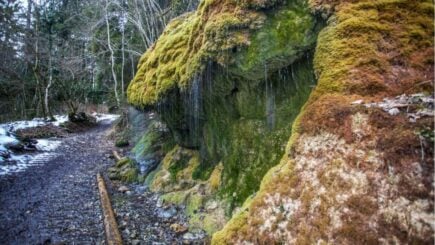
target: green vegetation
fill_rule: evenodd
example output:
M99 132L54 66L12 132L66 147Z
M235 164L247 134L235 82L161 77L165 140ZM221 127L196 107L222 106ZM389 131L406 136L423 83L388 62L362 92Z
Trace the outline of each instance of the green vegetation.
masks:
M288 1L275 7L269 11L244 8L245 4L238 4L228 0L223 2L217 1L202 1L197 11L180 17L174 20L169 24L154 46L147 51L140 59L138 72L128 88L128 99L130 103L140 107L152 105L158 102L174 89L185 89L191 85L192 80L203 72L209 62L217 63L238 75L252 79L260 79L264 77L262 72L265 65L270 67L265 69L272 72L289 65L314 45L318 29L313 16L309 14L309 9L304 0ZM292 32L282 30L297 30Z
M244 3L237 4L230 1L202 1L196 12L179 17L170 23L154 46L143 55L138 66L139 70L129 87L128 92L130 103L140 107L156 105L161 118L168 126L176 143L182 146L200 150L200 159L198 165L191 173L193 179L208 180L218 162L222 162L223 168L219 175L219 187L215 186L219 191L221 197L229 201L228 212L242 203L250 195L258 189L262 177L270 167L276 165L284 152L286 143L291 131L292 123L315 84L309 52L315 44L317 33L322 24L313 17L305 1L277 1L272 4L252 1L252 5ZM188 166L187 160L177 159L167 170L174 181L179 172ZM199 97L192 101L192 94L199 90ZM154 177L157 181L164 176L158 174ZM194 108L194 103L200 103L201 108ZM294 63L303 56L302 61Z
M109 177L110 179L119 180L126 182L135 182L140 181L140 177L137 162L129 158L123 158L116 163L114 167L109 168L108 173L109 171Z

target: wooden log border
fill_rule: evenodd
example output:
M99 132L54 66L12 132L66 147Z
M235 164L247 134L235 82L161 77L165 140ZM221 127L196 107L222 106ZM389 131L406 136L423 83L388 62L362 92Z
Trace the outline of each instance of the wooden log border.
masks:
M106 239L107 245L123 245L122 240L115 217L115 215L111 205L109 196L106 187L104 180L99 172L97 175L97 180L100 197L103 214Z

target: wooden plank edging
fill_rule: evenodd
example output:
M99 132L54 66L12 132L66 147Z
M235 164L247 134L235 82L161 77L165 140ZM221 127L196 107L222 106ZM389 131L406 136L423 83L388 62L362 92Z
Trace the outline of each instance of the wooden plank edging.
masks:
M122 240L120 232L119 232L114 212L111 205L109 196L106 187L104 180L99 172L97 176L98 187L99 191L104 220L105 231L106 237L106 241L108 245L123 245Z

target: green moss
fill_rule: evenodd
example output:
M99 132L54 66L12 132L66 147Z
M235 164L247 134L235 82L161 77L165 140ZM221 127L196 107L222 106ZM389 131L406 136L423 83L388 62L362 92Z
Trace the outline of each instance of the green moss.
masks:
M203 130L204 141L201 152L205 152L205 158L210 162L216 163L221 161L223 163L221 195L230 199L234 206L238 206L250 195L257 190L264 175L271 167L278 164L283 154L292 129L292 124L311 91L311 86L316 83L311 68L311 63L306 60L298 62L289 68L283 69L278 72L268 75L268 82L262 81L254 83L237 83L237 93L233 94L231 98L223 98L216 95L207 96L208 100L205 105L206 119ZM268 99L274 102L271 116L266 115ZM273 95L267 93L264 88L266 84L274 89ZM202 164L208 164L205 160Z
M129 158L125 157L117 162L114 167L110 168L109 171L109 177L112 179L120 180L126 182L136 182L141 180L138 169L137 162Z
M319 29L323 24L312 16L308 4L303 0L298 0L294 1L285 1L284 5L276 11L267 12L267 18L263 26L254 35L248 48L242 50L239 54L235 56L235 66L231 71L250 80L256 80L264 78L264 70L271 72L276 71L289 65L302 56L308 50L312 49L315 43Z
M115 144L116 147L125 147L129 145L129 141L126 139L120 139L116 141Z
M221 185L221 181L223 168L224 168L222 163L219 163L214 169L211 174L209 180L208 180L210 188L212 192L216 191Z
M150 187L153 181L154 181L157 174L157 173L161 171L162 167L162 166L160 163L157 168L149 173L145 178L144 183L146 186Z
M247 220L249 213L249 207L252 202L252 197L248 197L241 208L241 211L235 214L228 222L223 229L213 234L211 244L221 245L226 244L233 244L234 242L230 240L239 232L245 232L247 227Z
M175 181L177 177L177 173L187 167L189 159L190 158L183 157L183 158L177 161L172 164L171 165L168 169L171 175L171 178Z
M132 167L132 168L127 169L121 172L120 175L120 180L127 182L134 182L138 181L138 169L136 167Z
M140 158L154 151L153 149L156 145L156 141L159 139L160 135L159 133L153 130L149 130L151 131L146 132L138 142L133 148L131 151L135 154L136 158Z
M164 159L164 165L166 169L170 174L171 178L174 182L178 179L184 179L180 177L192 178L192 173L199 164L199 160L197 155L192 151L176 146L173 150L166 155ZM177 175L183 170L182 177Z
M213 62L229 68L232 73L251 79L258 79L263 77L263 68L266 63L270 71L275 71L290 64L314 45L318 29L315 19L309 12L307 4L303 0L290 1L277 5L281 1L268 2L267 7L277 6L268 10L249 8L250 4L234 2L230 0L222 1L212 0L210 1L202 1L196 12L181 16L170 23L154 46L149 49L141 58L138 67L138 72L128 88L128 101L137 106L146 106L155 104L175 88L184 89L190 84L194 77L203 72L209 62ZM261 6L264 4L251 2L255 6Z
M217 217L217 216L213 214L201 213L197 213L199 214L194 214L189 220L189 227L192 229L200 229L205 231L208 235L212 235L213 234L220 229L221 229L220 225L222 222L222 220L218 220L222 218L223 217Z
M383 92L388 89L394 91L414 80L407 81L403 80L399 83L384 84L384 78L390 75L394 78L394 73L391 67L397 63L398 57L409 61L401 66L423 63L418 58L412 59L411 56L418 57L418 53L432 48L433 40L433 6L430 1L381 0L383 1L363 1L343 6L329 22L328 26L320 33L314 61L316 72L319 78L319 84L314 96L334 92L349 92L367 95ZM386 54L391 50L395 50L397 56L392 57ZM417 73L414 79L419 78Z
M119 168L123 167L125 165L130 164L131 159L130 159L126 157L125 157L121 159L116 163L116 167Z
M184 204L187 198L188 194L188 192L186 191L175 191L177 192L173 192L167 193L161 196L162 200L165 202L178 205Z
M186 205L186 214L190 216L191 216L198 212L201 207L202 207L204 199L204 197L199 194L195 193L196 194L191 194L188 199Z
M147 179L150 183L150 187L152 191L167 192L171 192L181 190L186 190L192 187L197 183L192 176L194 171L199 165L199 155L197 151L184 148L176 145L173 149L166 154L161 164L157 171L153 172L152 179L148 178Z

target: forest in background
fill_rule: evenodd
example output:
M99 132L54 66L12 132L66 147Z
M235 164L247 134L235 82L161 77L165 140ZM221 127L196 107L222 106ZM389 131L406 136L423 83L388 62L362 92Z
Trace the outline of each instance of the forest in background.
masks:
M197 0L100 0L96 1L76 0L0 0L0 121L40 117L51 119L55 113L74 112L88 108L106 108L115 108L125 103L125 90L134 75L139 57L158 37L169 20L187 11L196 9Z

